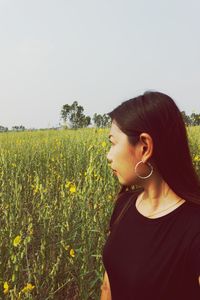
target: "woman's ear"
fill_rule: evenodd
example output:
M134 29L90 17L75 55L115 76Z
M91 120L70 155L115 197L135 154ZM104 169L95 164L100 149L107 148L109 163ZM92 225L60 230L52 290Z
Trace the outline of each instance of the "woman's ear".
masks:
M148 133L142 133L140 136L140 141L142 148L142 160L144 163L150 159L153 153L153 141L151 137Z

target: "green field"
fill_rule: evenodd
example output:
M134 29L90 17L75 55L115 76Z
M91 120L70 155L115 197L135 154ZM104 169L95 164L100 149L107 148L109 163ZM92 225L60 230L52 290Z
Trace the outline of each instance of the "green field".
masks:
M108 165L106 156L110 146L107 141L109 129L103 129L85 128L87 129L53 131L17 132L0 133L0 220L1 224L0 229L0 299L35 299L39 300L56 299L78 299L82 300L99 299L100 295L100 287L104 271L102 260L102 248L106 239L108 223L113 207L113 200L120 187L117 178L113 176ZM196 170L200 173L200 127L189 127L188 134L192 156Z

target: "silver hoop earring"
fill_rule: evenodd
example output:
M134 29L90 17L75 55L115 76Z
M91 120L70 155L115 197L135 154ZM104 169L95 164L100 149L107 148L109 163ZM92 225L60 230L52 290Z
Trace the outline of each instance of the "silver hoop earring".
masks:
M139 165L139 164L143 163L143 161L139 161L135 166L135 172L138 177L142 179L144 179L148 178L152 175L153 171L153 167L149 162L145 163L150 167L150 173L146 176L140 176L137 172L137 168Z

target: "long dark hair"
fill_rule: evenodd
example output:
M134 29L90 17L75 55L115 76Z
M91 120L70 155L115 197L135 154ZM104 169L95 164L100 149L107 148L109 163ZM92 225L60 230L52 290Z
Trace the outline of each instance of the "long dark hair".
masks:
M120 129L123 132L128 136L128 140L130 144L135 145L139 140L140 133L145 132L149 134L152 138L154 147L153 148L152 160L156 166L159 173L173 191L179 196L185 200L200 204L200 180L193 165L187 135L186 127L181 113L175 102L167 95L161 92L147 91L144 94L123 102L111 112L107 113ZM122 185L115 200L118 200L123 193L130 189L130 187ZM129 203L127 203L125 209L127 209ZM139 187L135 187L137 191Z

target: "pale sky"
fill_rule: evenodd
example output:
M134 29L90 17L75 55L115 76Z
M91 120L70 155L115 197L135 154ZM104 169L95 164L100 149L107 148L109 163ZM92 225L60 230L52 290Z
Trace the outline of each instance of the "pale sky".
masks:
M57 0L0 0L0 125L10 128L15 125L23 125L27 128L45 128L58 125L60 120L60 111L64 104L72 104L75 100L84 107L84 114L92 117L94 113L103 114L108 112L124 101L134 97L147 90L151 89L167 93L174 99L180 110L185 110L188 115L194 111L200 114L200 0L170 0L166 1L158 0Z

